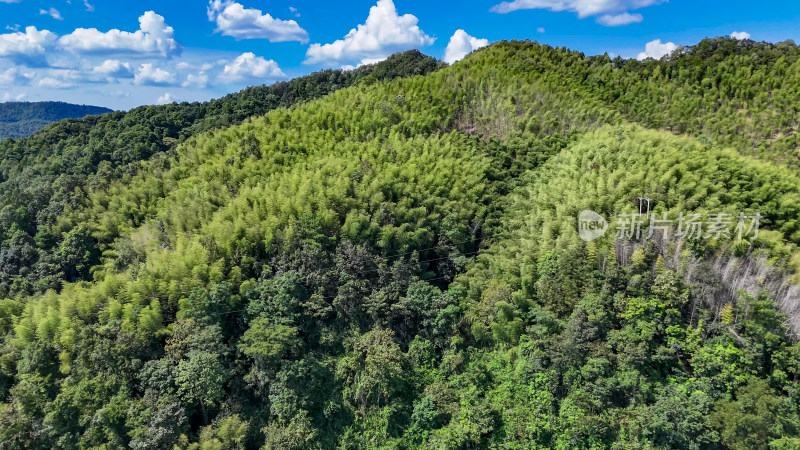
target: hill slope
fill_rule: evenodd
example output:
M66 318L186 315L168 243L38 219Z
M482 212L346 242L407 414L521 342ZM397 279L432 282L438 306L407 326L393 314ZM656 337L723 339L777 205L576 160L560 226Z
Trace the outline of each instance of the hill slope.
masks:
M0 260L6 298L0 302L0 395L0 441L12 448L92 447L179 448L485 448L503 446L525 448L793 448L800 436L796 279L800 185L793 149L795 117L784 112L782 100L765 100L744 87L743 76L754 74L773 99L790 98L796 86L789 81L800 66L798 47L714 39L655 62L612 60L530 43L502 43L480 50L453 66L391 81L369 77L316 99L247 116L245 105L228 128L218 114L176 121L160 137L133 135L117 154L108 142L145 125L150 109L124 117L105 116L106 125L66 121L17 146L4 147L3 220L6 230ZM609 216L637 211L637 197L650 197L654 214L718 213L764 215L760 236L614 240L613 233L588 244L577 237L577 213L587 208ZM106 138L86 160L76 156L80 141L104 131ZM46 204L33 218L21 199ZM51 192L26 173L55 181ZM157 111L181 113L175 105Z
M77 105L61 102L9 102L0 104L0 140L11 138L17 139L29 136L51 123L68 118L80 118L91 115L97 115L114 112L110 109L102 107L83 105Z
M180 142L203 131L240 123L249 117L323 96L338 89L360 83L367 85L383 80L428 73L441 67L437 61L414 50L394 55L381 63L364 66L352 71L326 70L286 82L248 88L238 93L205 103L186 103L136 108L130 111L59 122L28 138L0 143L0 206L9 213L0 220L5 231L0 231L0 240L9 240L18 229L28 236L19 238L31 243L32 259L41 264L22 275L22 266L16 263L0 267L0 291L11 287L11 296L16 293L15 280L26 279L16 285L27 292L58 288L63 279L72 280L88 277L88 269L78 272L62 266L57 252L63 238L58 219L66 211L86 207L88 189L95 187L101 189L121 177L136 174L144 162L150 160L148 168L169 165L170 154Z

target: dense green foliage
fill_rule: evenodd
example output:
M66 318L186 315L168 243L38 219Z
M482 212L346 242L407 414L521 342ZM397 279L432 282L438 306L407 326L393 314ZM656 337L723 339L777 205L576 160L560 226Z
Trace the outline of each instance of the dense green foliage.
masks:
M622 61L517 41L490 46L445 69L417 54L400 55L385 64L355 72L325 72L270 88L256 88L204 105L174 105L57 124L25 141L4 143L1 223L5 226L0 264L5 299L0 302L0 443L9 448L546 448L795 448L800 446L800 354L796 290L791 285L798 261L800 182L791 150L796 115L782 109L798 84L783 80L799 66L796 47L715 38L656 62ZM586 208L608 216L636 210L636 197L652 198L653 212L673 217L683 212L764 214L758 239L615 241L613 233L588 244L578 238L576 218ZM767 100L745 87L745 73L771 89Z
M487 417L489 439L499 443L511 436L525 446L571 447L644 446L675 448L701 447L761 448L781 437L788 448L798 445L797 351L786 317L777 311L768 289L756 285L753 293L732 293L715 267L716 257L734 261L738 243L730 241L685 242L674 238L629 243L614 239L614 232L588 244L578 238L575 218L583 208L605 213L636 212L635 194L653 198L654 214L676 216L678 211L769 212L770 227L785 233L765 231L743 251L749 260L772 258L775 265L787 264L794 252L796 203L800 181L793 173L691 140L635 128L615 127L591 133L526 177L525 187L515 192L505 219L504 234L451 290L463 292L465 317L475 344L468 352L466 373L484 373L485 381L466 381L470 387L449 383L453 392L486 392L485 398L456 397L461 418L478 405ZM437 431L434 438L465 445L472 439L459 424Z
M66 247L80 240L67 241L67 233L58 233L58 218L71 209L81 208L87 204L87 190L108 185L112 181L138 172L140 163L152 158L156 161L169 159L179 143L200 132L239 123L251 116L262 115L273 109L320 97L337 89L359 83L369 84L399 77L425 74L440 67L437 61L415 50L395 55L380 63L361 67L353 71L327 70L289 81L266 86L252 87L220 99L204 103L189 103L140 107L126 113L120 112L76 120L64 120L47 128L28 139L0 141L0 241L5 242L0 259L0 293L42 292L48 288L58 288L63 280L88 279L88 268L99 261L95 252L85 253L87 263L67 258Z
M17 139L29 136L40 130L49 124L68 118L80 118L90 115L96 115L114 112L108 108L93 106L68 104L63 102L9 102L0 104L0 140L11 138Z
M694 135L721 145L734 146L743 154L795 167L800 163L798 127L800 107L795 100L800 93L800 48L790 41L774 44L728 39L707 39L694 46L679 49L668 59L661 61L623 61L618 58L611 62L611 67L623 66L622 70L605 69L599 74L588 74L583 84L593 90L598 97L612 105L629 119L645 126Z

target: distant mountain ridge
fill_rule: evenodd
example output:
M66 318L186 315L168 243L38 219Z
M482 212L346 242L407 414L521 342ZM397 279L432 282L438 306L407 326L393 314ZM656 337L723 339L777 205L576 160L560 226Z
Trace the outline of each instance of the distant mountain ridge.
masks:
M96 115L113 112L113 110L103 107L87 105L79 105L62 102L46 101L48 102L14 102L0 103L0 139L11 138L17 139L29 136L50 124L66 118L80 118L91 115Z

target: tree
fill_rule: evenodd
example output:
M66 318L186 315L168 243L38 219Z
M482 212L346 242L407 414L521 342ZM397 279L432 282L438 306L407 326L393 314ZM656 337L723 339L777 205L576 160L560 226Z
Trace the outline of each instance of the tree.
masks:
M406 362L405 356L393 339L394 335L390 330L381 330L377 329L366 333L357 339L348 355L342 359L337 370L337 375L344 381L345 387L344 396L363 413L370 407L382 406L402 395L406 385L404 377Z
M798 423L796 415L791 413L787 406L773 391L766 380L754 379L749 383L736 391L736 400L723 400L718 403L711 415L711 423L719 430L722 442L727 446L734 449L749 449L768 448L770 442L783 436L796 434Z
M89 232L85 227L80 226L73 229L66 234L58 250L58 254L64 273L68 280L73 281L79 279L84 279L88 277L90 268L99 263L99 254L97 246Z
M198 405L202 414L203 423L208 423L209 419L208 410L222 400L225 394L225 384L230 376L230 372L225 367L219 355L213 353L201 351L190 351L185 359L181 360L178 364L175 380L178 387L178 394L188 405Z
M296 450L310 448L315 448L314 441L316 437L316 430L312 427L306 411L302 411L284 425L274 422L267 426L262 430L266 438L261 450L276 450L281 449Z
M248 427L248 422L241 419L239 415L232 415L222 419L216 424L204 427L200 433L199 442L188 445L186 450L243 450L245 446Z
M302 346L302 341L299 337L297 328L281 325L276 325L266 318L257 318L251 324L249 328L244 334L239 344L239 350L245 355L253 359L256 365L263 369L274 367L284 357L298 356Z

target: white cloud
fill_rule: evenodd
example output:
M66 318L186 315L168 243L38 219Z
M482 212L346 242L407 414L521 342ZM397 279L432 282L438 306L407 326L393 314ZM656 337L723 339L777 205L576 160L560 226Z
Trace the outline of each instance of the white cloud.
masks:
M309 39L307 31L300 27L295 20L283 20L274 18L269 14L263 14L261 10L250 8L245 9L242 4L229 0L224 1L218 0L210 0L207 12L209 20L217 23L217 31L226 36L231 36L238 40L243 39L266 39L272 42L280 42L297 41L303 43L307 43Z
M730 38L731 37L738 40L743 40L750 39L751 35L748 33L744 31L735 31L730 34Z
M424 33L418 26L418 18L411 14L399 15L392 0L378 0L377 4L371 8L366 22L351 30L343 39L324 45L316 43L311 45L307 51L305 63L309 64L343 62L379 58L383 58L393 53L432 44L435 39Z
M297 17L300 17L301 15L296 7L290 6L289 8L290 12L294 14L296 18Z
M223 64L227 63L227 61L218 61L214 63L205 63L198 65L183 61L176 63L175 68L179 70L189 70L206 71L214 67L218 64L222 65Z
M643 21L643 17L642 14L631 14L627 12L617 14L606 14L601 16L597 18L597 23L606 26L618 26L627 25L633 23L639 23Z
M58 80L69 85L70 87L92 83L103 83L116 81L115 77L106 73L100 71L96 71L91 67L82 67L78 69L58 68L47 69L43 73L42 77ZM49 82L48 83L55 87L55 83Z
M669 54L678 48L678 47L675 43L671 42L662 43L660 39L656 39L646 44L644 52L640 52L637 57L638 60L643 60L649 58L659 59Z
M134 83L138 85L142 85L165 86L174 84L175 78L173 74L163 69L154 66L150 63L146 63L140 65L135 72Z
M219 75L218 80L224 82L234 82L249 79L272 79L283 78L286 76L275 61L271 60L267 60L262 57L257 57L253 52L247 52L239 56L231 63L225 65L223 72Z
M379 57L377 58L368 58L362 59L358 67L360 67L364 65L368 65L375 64L379 63L385 60L388 57Z
M17 79L17 68L9 68L8 70L0 72L0 84L6 84L4 85L13 84Z
M17 67L13 67L4 71L0 71L0 84L5 85L9 85L21 83L25 81L33 79L35 76L34 72L25 73L21 72Z
M191 74L187 75L186 80L182 84L183 87L192 87L202 89L207 88L208 84L209 77L203 72L196 74Z
M88 0L83 0L84 5L87 11L89 12L93 12L95 8Z
M42 9L39 10L39 14L42 15L48 15L54 19L59 20L63 20L63 18L58 10L52 7L48 10Z
M133 77L133 71L130 63L125 62L125 63L115 59L109 59L92 69L92 73L100 74L116 78L129 78Z
M140 29L132 33L115 29L105 32L101 32L95 28L78 28L70 34L64 36L59 39L59 45L67 50L80 53L97 53L134 52L150 54L159 54L166 57L179 54L182 46L174 39L174 29L166 24L164 18L152 11L147 11L139 19Z
M8 92L7 92L3 94L2 100L3 102L16 101L16 102L21 101L28 95L24 93L21 93L14 95Z
M53 33L47 30L38 30L33 26L27 26L24 33L17 32L5 34L0 34L0 57L9 57L28 62L43 59L45 51L55 41L57 36Z
M22 1L23 0L0 0L0 3L18 3Z
M538 27L537 30L538 33L545 33L545 28L543 27Z
M451 64L462 59L471 52L479 48L487 46L489 43L487 39L478 39L468 34L462 29L458 29L450 39L445 51L444 61Z
M157 100L157 104L162 105L173 103L177 101L178 99L172 95L173 94L167 92L160 96Z
M555 12L567 11L577 13L580 18L592 16L600 14L619 12L629 9L637 9L661 3L667 0L514 0L510 2L505 1L492 7L491 11L502 14L509 13L514 11L532 9L544 9Z
M109 97L118 98L127 98L131 96L131 91L129 90L123 90L119 89L109 92L103 93L103 95L105 95Z
M503 14L520 10L535 9L543 9L555 12L566 11L576 13L579 18L601 15L597 21L602 25L615 26L638 22L642 20L641 15L630 15L626 10L634 10L665 2L668 0L515 0L511 1L504 1L492 7L490 11Z
M387 59L387 57L381 57L379 58L367 58L363 59L357 64L345 64L340 67L340 69L346 71L350 71L363 66L368 65L376 64L381 62Z
M46 77L39 80L38 84L40 87L54 89L68 89L74 87L74 85L51 77Z

